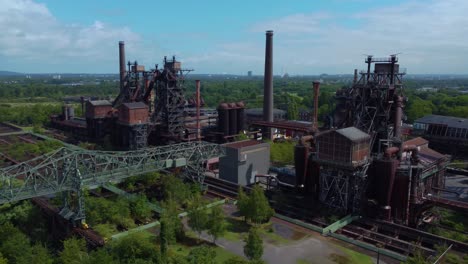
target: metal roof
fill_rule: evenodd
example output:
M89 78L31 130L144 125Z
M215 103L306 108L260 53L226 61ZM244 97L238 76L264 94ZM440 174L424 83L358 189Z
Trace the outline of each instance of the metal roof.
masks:
M370 135L362 131L355 127L346 127L348 128L344 128L336 130L336 132L351 140L352 141L359 141L363 140L370 139Z
M248 115L256 115L260 116L263 115L263 108L248 108L250 109L245 109L245 114ZM274 115L282 115L286 114L286 111L279 109L274 108L273 111Z
M447 127L458 128L468 128L468 119L466 118L455 117L451 116L432 115L428 115L418 119L413 123L435 124L441 124L449 126Z
M147 105L145 103L141 102L132 102L130 103L124 103L123 105L129 109L136 109L147 108Z
M111 106L112 104L107 100L96 100L94 101L88 101L91 105L96 106Z
M231 148L240 149L246 147L257 145L264 143L256 140L245 140L236 142L230 143L228 143L223 146Z

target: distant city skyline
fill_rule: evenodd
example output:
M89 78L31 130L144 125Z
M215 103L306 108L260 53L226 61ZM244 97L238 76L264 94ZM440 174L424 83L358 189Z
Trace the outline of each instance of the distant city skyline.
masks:
M315 1L303 0L289 1L263 0L213 1L207 0L191 1L183 0L175 2L142 0L137 2L105 0L101 1L13 0L0 0L0 70L28 73L118 73L118 41L125 40L127 60L136 60L148 68L162 62L163 57L175 55L185 68L195 69L198 74L226 74L246 75L249 70L255 75L263 75L265 30L274 30L274 74L306 75L333 74L352 74L353 68L364 69L364 54L372 54L379 58L399 52L400 63L409 73L420 74L468 74L468 0L414 0L410 1L392 0L343 0Z

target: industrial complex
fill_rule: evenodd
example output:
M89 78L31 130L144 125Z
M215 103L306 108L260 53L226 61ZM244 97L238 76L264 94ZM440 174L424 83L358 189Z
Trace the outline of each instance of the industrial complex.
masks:
M83 116L76 116L72 105L64 105L62 113L50 117L52 127L79 141L111 145L113 150L105 151L85 150L72 145L33 159L16 163L3 156L6 163L0 171L0 203L29 199L65 191L73 193L78 197L78 204L67 206L55 212L78 227L86 221L86 211L82 194L83 188L92 189L133 176L149 172L179 168L187 178L234 200L239 187L248 190L254 183L264 186L274 206L276 193L286 193L291 200L290 209L278 209L278 213L307 222L308 215L297 213L299 209L314 212L309 224L321 225L324 234L337 233L336 237L363 247L374 251L378 244L389 257L408 256L416 247L429 256L436 253L434 245L446 243L461 251L468 251L468 244L447 239L417 230L418 226L431 221L430 208L437 206L468 213L468 203L444 198L446 168L451 160L444 148L447 142L468 148L468 120L438 116L428 116L415 121L411 137L402 136L406 98L404 94L404 73L399 65L397 55L381 58L370 56L365 57L366 71L355 70L353 84L337 91L335 96L336 106L323 123L318 121L318 101L320 94L320 82L311 82L311 92L314 96L314 108L308 122L286 119L285 111L274 109L273 94L273 31L266 31L266 37L263 109L251 109L243 102L220 102L216 109L205 107L200 90L200 81L196 81L196 95L191 99L185 92L186 75L192 70L185 69L175 57L163 59L163 64L148 69L136 62L126 62L124 42L118 42L120 78L119 95L113 100L82 100ZM296 139L293 167L271 167L269 140L275 140L279 135ZM322 210L341 216L338 222L324 224L319 221Z

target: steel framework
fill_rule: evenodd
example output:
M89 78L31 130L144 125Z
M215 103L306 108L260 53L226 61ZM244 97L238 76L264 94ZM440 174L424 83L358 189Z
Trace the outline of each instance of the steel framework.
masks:
M361 71L359 79L350 87L336 93L337 108L332 119L334 124L330 125L340 128L354 126L367 133L371 136L370 148L372 157L363 165L347 171L336 168L321 169L320 178L321 189L320 194L320 200L331 207L343 211L354 212L359 211L366 192L368 182L367 171L372 159L380 154L380 146L373 144L376 142L390 144L399 143L395 130L395 111L397 98L402 96L403 89L402 80L404 73L399 71L398 59L396 55L392 55L388 58L375 58L371 56L366 56L367 71ZM376 63L374 72L371 72L371 63Z
M180 67L180 62L176 61L175 57L168 61L166 57L164 59L164 67L161 72L157 75L157 82L155 96L154 100L155 110L152 116L152 121L161 123L162 126L160 132L162 136L170 138L175 141L181 141L184 131L184 109L185 103L183 83L184 85L184 71Z
M370 163L365 163L364 165L351 169L347 168L347 169L337 167L336 164L324 165L320 173L320 193L319 197L320 201L332 208L336 209L337 211L341 211L351 213L359 212L361 210L364 191L367 185L367 170Z
M12 166L0 169L0 204L22 200L67 191L75 192L77 199L77 203L74 208L66 205L60 214L75 221L85 221L84 202L82 192L83 188L96 188L111 181L119 181L128 177L156 171L172 167L187 167L187 176L194 180L202 183L204 179L203 162L211 158L224 155L224 150L220 145L198 141L132 151L120 152L95 151L61 148L55 151Z

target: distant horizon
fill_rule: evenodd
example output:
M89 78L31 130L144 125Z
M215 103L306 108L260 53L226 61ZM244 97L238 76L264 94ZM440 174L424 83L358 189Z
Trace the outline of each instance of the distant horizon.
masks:
M118 76L119 74L118 72L114 73L107 73L101 72L103 73L70 72L20 72L5 70L0 70L0 77L4 76L25 75L114 75ZM405 74L408 76L416 75L415 76L427 75L428 76L468 76L468 73L410 73ZM324 75L335 76L339 75L352 76L355 74L353 73L331 73L309 74L297 74L287 73L290 77L299 76L319 76ZM192 72L188 75L229 75L234 76L249 77L246 72L245 74L227 73L200 73ZM250 77L263 77L265 74L254 74ZM275 72L274 76L279 77L277 76L282 76L285 74L276 74ZM6 72L12 75L4 74Z
M414 74L424 74L436 72L440 74L468 74L468 28L461 25L468 25L468 0L383 0L375 1L349 0L285 1L273 0L269 2L241 0L233 2L202 0L196 2L184 0L173 2L142 0L137 5L129 1L97 1L85 0L72 2L49 0L0 0L0 29L3 33L0 37L0 68L29 73L46 72L85 73L118 72L118 41L125 41L126 60L136 60L143 65L161 64L164 57L174 55L182 62L182 66L206 73L214 72L241 75L249 70L259 73L263 72L265 49L265 30L273 30L273 62L275 74L311 75L324 73L333 74L344 74L356 68L365 68L364 54L372 54L378 57L385 57L391 54L399 54L400 66L414 70Z

